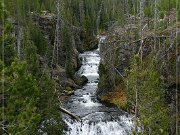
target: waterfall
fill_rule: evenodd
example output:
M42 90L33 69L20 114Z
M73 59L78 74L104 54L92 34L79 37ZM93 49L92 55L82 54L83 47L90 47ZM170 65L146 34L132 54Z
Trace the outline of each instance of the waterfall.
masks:
M96 96L96 92L98 85L99 76L98 72L98 68L100 61L99 48L97 49L92 51L88 51L81 54L80 55L80 56L82 60L82 65L78 72L77 73L81 75L85 75L88 79L88 83L82 88L81 89L77 89L74 94L70 97L69 97L68 101L64 103L64 107L66 108L77 115L81 117L82 121L81 122L73 121L64 114L63 117L65 124L66 122L67 128L64 132L65 135L130 135L132 131L133 124L132 120L132 116L129 115L125 112L115 107L107 107L98 101ZM100 37L99 39L100 43L105 41L105 37Z

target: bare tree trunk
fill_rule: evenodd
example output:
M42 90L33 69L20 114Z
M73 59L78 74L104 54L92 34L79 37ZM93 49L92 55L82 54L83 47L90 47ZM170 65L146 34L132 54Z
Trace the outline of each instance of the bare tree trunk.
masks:
M140 50L141 56L140 54L141 60L142 63L143 55L143 32L144 18L144 0L141 0L140 3L140 37L141 41L140 44L141 52Z
M84 0L80 0L79 4L80 18L80 22L82 26L83 28L84 26L84 22L85 24L84 19L85 19L84 6Z
M126 23L129 24L129 11L128 4L128 0L124 0L124 13L126 17Z
M132 0L133 6L134 15L136 15L136 1L134 0Z
M21 39L22 37L21 30L19 22L18 21L17 32L17 54L19 62L21 61Z
M175 92L176 98L176 135L178 135L179 131L178 133L179 128L178 130L179 127L178 126L178 78L179 76L178 71L179 73L178 69L179 61L178 62L178 58L177 56L176 69L176 94Z
M80 121L81 120L79 116L78 118L78 116L74 114L62 107L61 106L61 101L59 96L58 95L59 107L60 111L62 111L62 112L67 114L78 121ZM55 93L57 91L55 88Z
M138 90L136 84L135 87L135 119L136 117L135 124L135 132L137 135L138 130L137 132L138 123L137 121L138 119ZM136 79L136 83L137 85L137 81ZM137 72L138 72L138 71L137 70Z
M176 135L178 135L179 131L178 122L178 112L179 114L178 108L179 104L178 106L178 83L179 79L178 81L179 77L180 72L179 74L180 71L179 70L180 56L178 56L179 52L178 51L178 29L177 25L178 19L178 0L176 2L176 55L177 59L176 64L176 94L175 92L176 96Z
M109 54L110 52L110 58L109 62L111 63L109 63L110 69L111 74L110 72L111 76L111 78L113 87L115 88L115 79L116 75L115 74L115 70L114 65L115 67L114 63L115 65L114 61L115 63L115 53L113 51L114 44L112 45L110 45L110 49Z
M80 121L80 118L74 114L69 111L65 109L60 106L59 109L63 112L67 114L78 121Z
M168 26L170 22L170 0L169 1L169 5L168 9L169 7L168 12L169 10L168 17Z
M97 34L99 34L99 31L100 19L101 14L103 5L103 0L101 2L101 3L99 11L97 15L97 20L96 21L97 25L96 23L97 27Z
M154 8L154 49L156 52L156 43L157 45L156 40L156 31L157 25L156 27L157 23L157 0L155 0L154 3L155 7Z
M59 1L61 0L57 0L57 19L55 33L54 45L53 49L52 64L54 63L54 59L56 59L56 63L59 64L59 49L61 45L61 40L62 26L62 14L61 16L62 12L62 6L60 6L60 3L63 3ZM56 51L56 55L55 53Z
M60 0L58 0L57 7L57 13L58 11L57 20L57 27L56 25L57 29L57 65L59 61L59 51L60 41L59 37L60 39L59 35L60 23Z
M115 4L113 0L113 17L114 19L115 11Z

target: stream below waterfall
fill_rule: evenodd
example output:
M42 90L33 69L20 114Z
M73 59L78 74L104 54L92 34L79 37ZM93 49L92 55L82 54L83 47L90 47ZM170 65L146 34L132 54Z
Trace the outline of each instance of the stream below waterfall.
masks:
M108 107L100 103L97 99L96 92L98 85L99 76L98 72L98 68L100 61L99 47L97 50L89 51L79 54L82 59L82 65L77 74L83 75L87 77L89 82L80 89L75 90L75 94L71 96L63 103L63 107L75 114L81 118L81 122L74 121L65 114L62 115L64 121L66 125L67 126L65 131L64 132L65 135L130 135L132 131L133 124L132 120L132 116L128 114L120 109L115 107ZM100 41L102 42L106 38L104 37L100 37Z

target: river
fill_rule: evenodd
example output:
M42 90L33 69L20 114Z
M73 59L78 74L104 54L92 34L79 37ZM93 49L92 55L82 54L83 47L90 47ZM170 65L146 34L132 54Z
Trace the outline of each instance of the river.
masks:
M67 127L65 131L64 132L65 135L128 135L132 134L132 126L133 128L132 116L120 109L115 107L108 107L103 104L100 103L97 99L96 92L98 85L99 76L98 72L98 68L100 61L100 60L99 47L97 50L89 51L79 54L82 59L82 65L77 74L83 75L87 77L88 79L88 83L80 89L75 90L75 93L71 96L63 103L63 107L75 114L81 118L81 122L75 121L70 118L66 115L64 114L62 115L63 119L65 122ZM100 41L99 46L101 45L100 43L104 41L105 37L101 36L103 37L100 37Z

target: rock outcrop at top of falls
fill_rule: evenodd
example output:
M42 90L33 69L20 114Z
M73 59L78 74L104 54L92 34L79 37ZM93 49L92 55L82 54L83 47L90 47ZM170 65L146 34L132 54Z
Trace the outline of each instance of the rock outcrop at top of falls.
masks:
M132 59L135 54L140 54L141 41L138 37L138 31L139 29L136 23L132 21L128 26L128 24L123 27L116 25L109 30L106 40L100 45L101 64L99 68L100 76L99 88L98 89L97 94L100 100L104 101L113 102L113 96L111 93L116 91L117 89L121 91L122 94L125 89L125 85L122 79L127 76L127 71L130 67ZM145 28L142 43L143 44L142 55L143 59L146 59L148 65L148 57L153 53L154 47L158 51L157 55L158 67L158 71L161 75L161 78L165 83L166 88L170 88L175 87L177 83L180 84L180 83L175 80L180 80L179 73L176 73L176 65L179 65L180 62L178 60L180 54L176 54L176 38L175 40L176 29L175 25L173 26L168 26L165 30L161 31L162 30L157 30L156 37L154 37L154 33L151 29ZM180 45L178 43L177 45L178 52L180 52ZM175 92L171 90L171 95L174 95ZM175 21L175 18L172 18L171 22ZM178 36L177 41L179 43L180 40ZM178 29L178 34L180 33L180 29ZM178 28L180 25L178 22ZM176 79L177 76L179 79ZM156 43L156 48L155 46Z
M75 26L70 26L70 27L72 34L72 44L73 49L72 53L72 64L75 71L76 71L80 68L81 64L81 61L79 57L79 53L84 51L96 49L98 46L98 40L96 37L92 36L88 36L88 34L80 28ZM62 43L61 49L62 47L62 53L58 55L60 55L60 63L59 65L55 65L53 71L52 69L51 74L56 81L60 84L62 84L62 86L67 87L76 88L87 82L87 80L85 76L79 77L81 76L76 76L75 82L71 80L67 79L65 68L66 54L65 48ZM56 20L57 18L55 14L48 13L46 14L33 14L33 20L37 27L39 27L43 35L46 40L48 46L53 46L53 38L56 25ZM42 56L40 56L40 61L42 68L46 66L45 61L46 61L44 57Z

